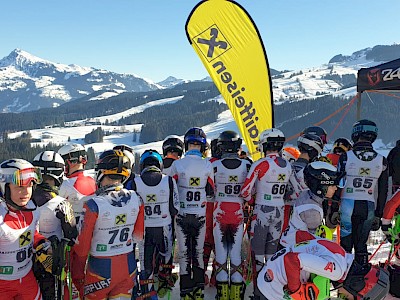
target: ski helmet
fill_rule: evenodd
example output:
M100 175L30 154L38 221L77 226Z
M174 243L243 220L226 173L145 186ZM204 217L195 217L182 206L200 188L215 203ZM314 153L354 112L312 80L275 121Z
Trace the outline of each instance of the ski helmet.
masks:
M8 159L10 160L3 161L0 165L0 191L7 204L18 210L32 210L18 205L11 200L11 194L9 186L10 183L20 186L28 186L33 182L34 184L38 184L42 183L42 177L39 169L34 167L32 164L25 160L21 159Z
M131 163L131 169L133 169L135 162L135 158L133 149L130 146L123 144L119 145L117 145L113 147L113 150L119 150L123 151L123 152L129 159Z
M150 149L145 151L144 152L140 158L140 171L143 171L146 167L153 166L154 166L161 170L163 169L163 160L161 156L156 150Z
M300 136L299 137L297 141L298 149L303 153L307 153L311 161L315 160L320 154L322 152L323 148L323 142L322 142L320 137L316 135L310 134L304 134Z
M211 157L219 159L221 158L221 150L219 146L218 145L218 139L213 139L210 144L211 152Z
M352 143L346 138L343 137L336 139L333 145L332 150L333 153L340 154L348 151L352 149Z
M168 152L177 152L179 156L182 156L184 149L184 144L180 137L176 135L168 135L164 140L162 145L163 155L165 157L166 157Z
M306 184L312 193L320 197L324 197L325 196L329 186L344 186L343 182L341 181L345 174L337 171L335 167L328 163L319 161L315 161L307 165L304 169L304 179Z
M280 153L281 157L287 160L291 163L295 161L299 158L300 154L300 152L297 148L291 147L286 147L282 149Z
M372 143L374 142L377 137L378 133L378 129L375 123L375 122L365 119L356 122L353 126L352 131L351 138L354 143L358 142L360 138L361 138Z
M238 134L234 131L223 131L219 136L217 142L217 146L223 154L224 153L237 153L240 149L242 142L242 140Z
M188 144L192 144L201 145L201 152L204 152L207 144L206 135L202 129L198 127L195 127L191 128L185 133L184 138L185 151L189 150L188 149Z
M279 152L283 147L285 141L285 137L283 133L283 132L278 129L274 128L269 129L265 130L260 134L259 141L259 146L263 153L265 153L268 151L275 151Z
M131 172L131 163L128 157L120 150L106 150L101 154L95 167L97 184L100 185L101 181L105 176L109 176L112 178L121 178L121 182L124 183L129 179Z
M62 147L58 150L58 152L64 160L66 162L67 160L71 162L72 163L81 163L86 164L87 160L87 154L85 149L82 145L74 143L72 144L67 144Z
M64 161L61 155L56 152L52 151L44 151L37 154L33 160L32 164L40 169L42 176L46 175L52 177L55 181L56 186L60 186L62 184L65 165Z
M316 135L320 137L323 144L324 145L328 144L327 143L327 132L322 127L318 126L311 126L306 128L305 128L301 134L311 134Z
M384 299L388 293L390 288L390 277L388 271L381 267L368 265L368 267L359 266L358 263L354 261L343 283L343 288L353 295L355 299L364 299L377 300Z

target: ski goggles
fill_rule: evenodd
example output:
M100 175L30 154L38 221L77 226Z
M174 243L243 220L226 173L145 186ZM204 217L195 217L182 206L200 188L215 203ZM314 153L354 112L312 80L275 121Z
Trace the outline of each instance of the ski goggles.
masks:
M39 184L43 181L41 173L39 168L26 168L28 169L16 170L14 173L10 174L1 174L0 177L0 182L9 183L11 183L18 186L28 186L33 182L37 184Z

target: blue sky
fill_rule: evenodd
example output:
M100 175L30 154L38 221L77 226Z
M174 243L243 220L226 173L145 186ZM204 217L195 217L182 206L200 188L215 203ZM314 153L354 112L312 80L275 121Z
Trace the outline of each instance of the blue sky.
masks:
M76 0L60 1L48 0L32 1L12 0L3 2L1 6L2 14L0 21L1 34L0 57L4 57L15 48L20 48L42 58L61 63L95 67L121 73L132 73L159 82L170 75L180 78L191 79L201 79L208 74L186 39L184 27L189 13L198 2L193 0ZM398 33L398 13L400 9L400 0L364 1L360 0L237 0L248 11L260 31L267 54L270 67L280 70L317 66L328 62L330 58L337 54L348 55L358 50L380 44L400 43L400 37Z

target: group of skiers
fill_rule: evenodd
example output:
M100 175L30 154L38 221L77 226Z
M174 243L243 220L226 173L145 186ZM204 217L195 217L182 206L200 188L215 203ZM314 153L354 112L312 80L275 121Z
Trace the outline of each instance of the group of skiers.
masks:
M400 193L395 193L387 203L389 168L387 160L372 147L378 132L375 122L360 119L352 128L351 139L338 138L328 156L320 155L328 141L324 128L316 126L307 127L298 138L296 147L285 147L286 140L283 132L275 128L264 130L259 137L259 147L264 157L254 162L242 151L242 138L234 131L222 131L218 138L208 143L205 132L199 127L189 128L182 141L179 136L169 136L164 140L161 153L149 148L140 156L140 174L133 174L134 156L132 148L122 144L101 153L95 167L95 179L84 172L87 156L84 147L78 144L68 144L55 151L42 151L31 162L21 159L9 159L0 164L0 292L4 299L155 299L169 296L178 278L173 257L178 259L180 297L185 300L203 299L206 285L216 285L218 300L243 300L247 283L252 281L254 286L253 299L324 299L329 297L330 280L343 299L382 299L390 291L396 294L397 288L391 287L390 280L400 280L393 267L390 275L384 267L370 265L366 242L371 230L382 230L390 241L398 244L399 237L394 235L390 224L400 204ZM206 274L211 252L215 252L210 279ZM243 240L250 237L248 253L243 254ZM341 243L332 241L332 233L337 228Z

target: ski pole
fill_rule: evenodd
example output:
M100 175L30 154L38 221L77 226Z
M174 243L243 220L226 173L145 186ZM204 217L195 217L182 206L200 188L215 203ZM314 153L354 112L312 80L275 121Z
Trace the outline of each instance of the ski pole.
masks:
M369 262L371 261L373 257L374 257L381 247L386 241L387 240L385 240L380 243L380 244L371 256L368 261Z

